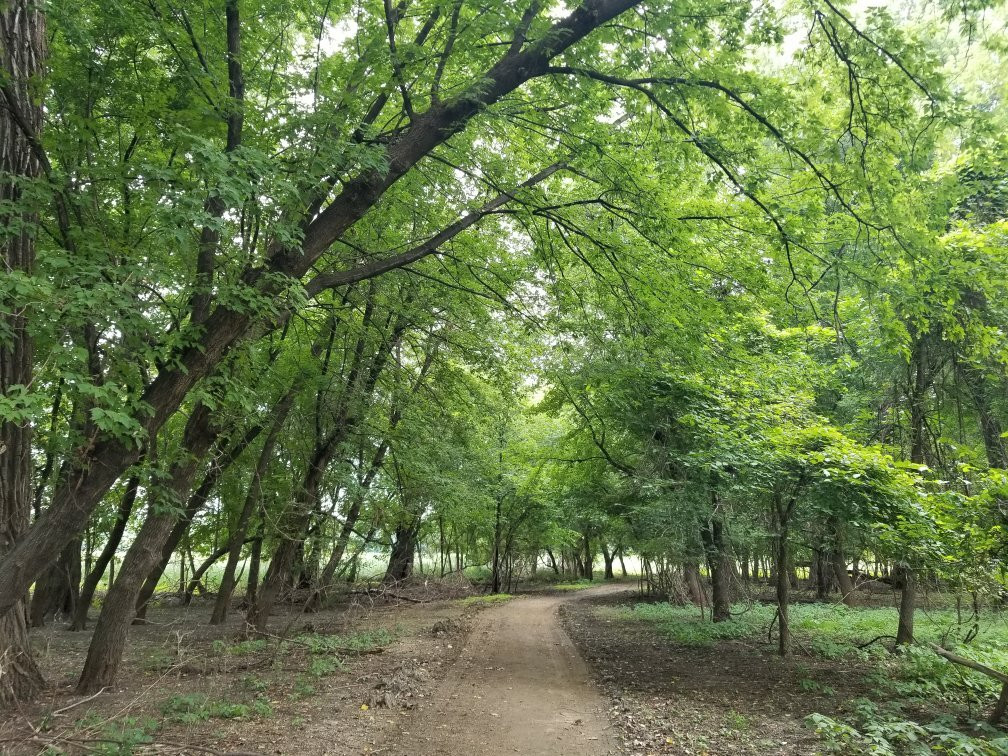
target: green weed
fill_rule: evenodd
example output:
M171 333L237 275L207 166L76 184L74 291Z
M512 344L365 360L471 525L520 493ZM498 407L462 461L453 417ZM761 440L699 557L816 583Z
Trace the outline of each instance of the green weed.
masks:
M170 697L162 706L162 712L167 719L187 724L193 724L214 718L227 719L247 718L253 716L267 716L273 712L269 704L265 699L257 698L250 703L241 703L210 699L208 696L200 694L185 694Z
M153 734L158 730L158 724L154 719L148 718L125 717L113 720L105 720L96 713L75 722L75 729L87 733L89 744L89 753L101 754L103 756L125 756L133 753L141 747L153 742Z

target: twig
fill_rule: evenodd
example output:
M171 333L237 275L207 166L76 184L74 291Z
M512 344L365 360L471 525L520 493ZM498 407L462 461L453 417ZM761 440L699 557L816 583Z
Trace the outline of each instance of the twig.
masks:
M74 703L59 709L53 712L51 716L58 716L78 706L88 702L98 697L109 687L104 685L101 689L92 695Z

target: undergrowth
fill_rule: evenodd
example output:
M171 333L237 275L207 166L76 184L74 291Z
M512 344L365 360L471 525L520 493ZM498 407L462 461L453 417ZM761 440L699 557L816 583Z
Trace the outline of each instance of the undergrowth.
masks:
M1008 741L1003 732L979 721L995 702L1001 685L982 674L951 664L937 655L926 645L932 642L996 669L1008 671L1008 623L997 613L962 624L954 610L918 611L914 624L917 645L893 652L892 643L898 617L896 608L854 608L830 604L795 604L790 612L795 654L834 660L838 666L846 659L873 668L864 681L879 704L863 697L848 704L839 719L813 713L805 722L821 736L828 752L874 754L878 756L929 754L1008 754ZM617 612L624 620L647 621L674 646L703 649L723 642L744 641L747 645L771 647L769 633L777 611L773 604L755 604L733 607L731 619L717 623L701 617L697 607L642 603ZM803 678L799 686L807 692L834 695L835 689Z

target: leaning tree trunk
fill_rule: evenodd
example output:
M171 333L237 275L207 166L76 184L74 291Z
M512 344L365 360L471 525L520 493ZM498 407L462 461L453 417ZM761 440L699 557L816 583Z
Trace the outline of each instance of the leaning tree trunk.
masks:
M114 682L125 647L129 627L135 615L137 599L146 577L161 560L163 547L178 519L178 514L171 510L159 512L152 509L124 558L118 577L111 587L102 607L78 684L78 693L92 693ZM214 427L205 421L211 410L202 402L193 411L187 424L181 457L173 466L164 493L176 501L181 501L188 493L200 463L216 438Z
M30 0L9 0L0 6L0 84L3 96L0 100L0 245L5 271L32 275L35 253L33 234L34 217L19 210L20 178L36 178L40 173L39 156L33 148L41 134L43 111L32 82L41 74L46 51L44 17L39 4ZM28 421L4 421L0 428L0 558L13 548L29 525L32 502L32 480L31 427ZM24 598L0 616L0 704L26 699L38 693L44 682L33 657L28 639ZM25 303L11 299L0 302L6 335L0 343L0 392L6 396L17 386L30 386L33 378L33 344L27 326Z
M117 517L103 549L84 582L79 595L70 630L82 630L86 628L90 606L97 587L120 543L134 506L139 487L140 475L135 473L128 482L117 512Z
M292 388L281 400L274 411L274 420L265 440L251 477L246 497L237 521L229 536L227 552L227 560L210 620L210 624L221 624L226 618L235 584L235 577L243 545L246 541L246 534L252 515L260 505L262 497L262 479L272 460L277 438L292 407L296 392Z

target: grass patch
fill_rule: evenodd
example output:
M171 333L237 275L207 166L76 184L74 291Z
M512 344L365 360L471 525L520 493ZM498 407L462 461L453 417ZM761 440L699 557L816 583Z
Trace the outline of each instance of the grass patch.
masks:
M349 634L327 634L311 633L298 636L294 639L298 645L306 647L311 654L318 655L324 654L363 653L387 646L395 639L395 633L385 628L378 628Z
M795 604L790 610L791 626L797 652L806 652L826 660L856 660L874 669L866 679L876 702L863 698L852 701L838 719L814 713L805 722L823 738L826 752L888 755L925 753L1008 754L1008 738L1001 732L975 720L993 707L1001 685L978 673L955 666L934 654L926 644L936 643L993 668L1008 671L1008 624L999 612L989 612L978 621L960 622L955 610L916 611L914 632L918 643L895 654L890 651L899 619L896 608L855 608L831 604ZM620 620L649 622L673 645L690 648L710 647L727 640L743 639L754 644L766 643L768 629L777 609L772 603L733 607L733 618L717 624L701 617L696 607L645 603L613 612ZM803 674L798 681L799 688L814 695L835 696L836 690Z
M161 707L162 712L168 720L188 724L193 724L213 719L232 719L267 716L272 715L272 708L266 699L258 698L249 703L232 702L214 699L202 694L185 694L172 696Z
M88 742L88 752L105 756L126 756L153 742L153 735L158 729L158 722L151 718L124 717L107 721L98 714L90 714L75 722L74 728L77 734L85 735Z
M497 604L507 602L514 597L510 594L502 593L494 594L470 596L459 600L460 604L467 607L476 606Z
M563 591L577 591L589 588L600 584L586 579L578 579L580 580L557 583L549 586L552 590Z

